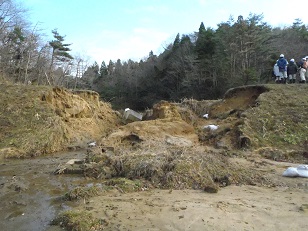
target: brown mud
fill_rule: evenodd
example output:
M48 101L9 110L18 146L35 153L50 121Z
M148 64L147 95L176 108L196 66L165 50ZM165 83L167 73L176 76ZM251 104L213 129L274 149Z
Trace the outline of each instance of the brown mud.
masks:
M84 158L85 152L81 152L62 153L58 153L45 157L39 157L32 159L10 159L2 160L0 164L0 224L1 230L30 231L38 231L47 230L51 221L59 212L72 208L75 205L62 200L61 198L66 192L75 187L87 183L83 177L79 175L54 175L53 173L57 166L73 158Z

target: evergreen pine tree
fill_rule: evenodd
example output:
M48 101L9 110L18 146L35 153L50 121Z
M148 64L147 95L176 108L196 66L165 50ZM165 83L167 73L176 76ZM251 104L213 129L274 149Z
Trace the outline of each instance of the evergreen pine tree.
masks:
M110 60L107 68L108 72L108 75L112 75L114 71L115 67L115 65L113 61L111 60Z
M180 44L180 34L178 33L173 43L173 50L177 50L175 49L179 48Z
M54 29L52 32L55 39L55 40L50 41L49 43L52 48L52 55L54 60L54 58L57 59L59 61L65 61L73 59L73 57L67 52L70 51L72 50L68 47L72 44L67 44L63 43L64 41L65 36L61 36L57 31L57 29Z
M68 47L72 44L67 44L63 43L64 41L65 36L61 36L57 31L57 29L53 29L52 32L55 39L49 42L49 44L52 48L52 53L51 62L49 70L50 82L48 79L48 75L47 78L48 82L53 85L55 81L54 82L53 69L55 63L60 64L66 62L68 62L74 58L67 52L71 51L72 50Z
M104 61L102 61L99 71L99 74L102 79L103 77L108 75L108 69Z
M196 51L199 59L211 58L215 51L215 46L214 35L215 31L210 28L205 29L203 22L202 22L199 29L198 38L196 42Z

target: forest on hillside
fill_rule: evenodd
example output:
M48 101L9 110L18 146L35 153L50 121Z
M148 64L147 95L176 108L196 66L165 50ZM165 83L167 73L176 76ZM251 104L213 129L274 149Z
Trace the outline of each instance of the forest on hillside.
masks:
M148 108L160 100L177 101L187 98L192 98L198 100L220 98L230 88L245 85L267 83L272 80L272 67L282 52L289 61L292 57L297 61L308 55L308 27L299 19L295 19L292 25L282 27L273 27L263 21L263 15L250 14L246 19L242 15L236 18L230 17L228 21L218 24L216 30L206 26L206 20L199 25L198 31L187 34L177 34L173 42L167 45L162 53L157 55L150 51L147 57L138 62L131 60L110 60L108 64L103 61L100 65L96 62L92 64L87 64L82 56L72 56L69 41L55 29L51 32L54 40L45 41L38 25L32 25L27 19L27 10L16 4L14 0L0 0L0 78L15 83L60 86L72 89L90 89L98 92L103 100L110 102L115 109L129 107L139 111Z

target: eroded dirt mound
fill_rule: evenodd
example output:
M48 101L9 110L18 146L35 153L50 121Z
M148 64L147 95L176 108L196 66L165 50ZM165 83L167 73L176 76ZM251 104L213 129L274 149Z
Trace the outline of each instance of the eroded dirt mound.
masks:
M100 101L97 93L89 91L82 91L74 92L61 88L53 88L45 86L19 85L0 84L0 139L0 149L1 157L14 157L35 156L62 150L69 148L82 147L88 142L92 140L97 140L106 135L120 123L120 119L117 113L111 109L111 105Z
M71 143L84 146L86 142L93 140L98 140L109 133L120 124L120 116L112 109L110 104L100 101L98 93L91 91L77 91L71 92L63 88L55 88L47 94L43 95L42 99L52 106L54 110L65 122L64 126Z
M121 127L119 129L102 140L102 143L109 146L111 145L114 146L124 145L127 141L133 135L138 136L140 140L156 140L163 141L169 137L178 137L185 138L193 143L198 142L198 138L195 132L193 127L182 120L171 121L165 120L161 120L157 119L157 120L137 122L134 122Z
M269 91L269 89L262 85L261 86L255 85L257 86L245 86L231 89L228 91L226 93L223 100L219 101L215 104L212 105L209 112L209 116L215 118L219 117L223 118L230 114L234 113L238 111L242 111L254 106L259 95L267 91Z
M181 119L181 117L178 111L176 106L166 101L161 101L153 106L153 119L171 119L175 120L177 119Z
M57 88L57 87L42 96L42 100L50 104L54 107L56 113L60 116L66 118L91 118L93 115L92 108L94 109L99 108L99 95L95 92L86 91L87 94L83 94L83 97L81 97L77 94L72 94L73 92L68 91L63 88ZM91 106L88 104L91 103Z
M128 144L130 145L135 143L136 141L140 142L148 140L155 140L161 142L170 142L175 141L172 143L176 144L179 143L188 145L192 145L198 143L198 137L193 126L182 119L177 107L176 106L165 101L163 101L153 106L153 117L155 119L144 121L138 121L131 123L122 126L117 130L101 141L102 145L113 146L118 146Z

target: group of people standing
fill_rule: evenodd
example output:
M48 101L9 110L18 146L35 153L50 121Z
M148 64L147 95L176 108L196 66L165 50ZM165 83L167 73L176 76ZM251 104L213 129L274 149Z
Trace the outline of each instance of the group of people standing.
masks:
M306 83L306 78L308 81L308 73L307 69L308 65L308 55L299 62L297 64L294 59L290 59L290 63L285 59L283 54L281 54L279 58L275 64L273 68L273 77L275 78L275 82L278 83L288 83L293 84L291 83L296 83L296 78L298 71L299 73L299 83Z

